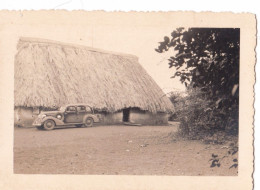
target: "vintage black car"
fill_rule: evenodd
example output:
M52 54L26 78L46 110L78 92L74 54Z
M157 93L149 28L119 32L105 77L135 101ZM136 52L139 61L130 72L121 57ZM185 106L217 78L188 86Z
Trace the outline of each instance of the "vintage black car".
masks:
M78 127L92 127L94 123L96 123L100 121L101 114L95 114L93 108L87 105L83 104L70 104L72 105L67 105L62 107L57 111L44 111L40 113L33 123L33 126L37 127L39 129L51 130L58 126L69 126L74 125Z

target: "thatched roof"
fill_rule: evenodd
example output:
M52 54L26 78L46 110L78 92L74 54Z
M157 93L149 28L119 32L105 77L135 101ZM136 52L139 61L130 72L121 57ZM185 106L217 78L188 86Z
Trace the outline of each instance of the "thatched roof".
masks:
M15 106L34 107L57 107L68 104L77 103L85 103L99 109L106 109L109 111L114 111L122 109L126 107L138 107L143 110L148 110L152 112L165 111L173 111L173 106L161 89L138 62L138 58L132 55L116 53L86 47L39 39L27 38L21 38L18 43L17 48L17 53L15 59L15 89L14 93L15 99Z

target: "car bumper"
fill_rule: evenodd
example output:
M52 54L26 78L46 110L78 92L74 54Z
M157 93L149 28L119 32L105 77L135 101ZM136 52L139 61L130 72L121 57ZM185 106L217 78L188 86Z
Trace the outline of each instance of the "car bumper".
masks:
M32 125L36 127L39 126L43 125L42 124L42 123L41 119L37 118L33 123Z

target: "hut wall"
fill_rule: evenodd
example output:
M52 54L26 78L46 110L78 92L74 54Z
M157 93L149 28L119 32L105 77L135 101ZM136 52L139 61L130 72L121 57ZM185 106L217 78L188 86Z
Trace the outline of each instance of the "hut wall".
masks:
M122 111L113 113L102 114L102 118L103 118L101 122L99 123L102 124L122 124L123 112Z
M168 124L168 114L166 113L152 113L147 111L143 111L136 109L131 109L130 112L130 121L136 123L144 125L159 125Z
M129 121L131 122L140 124L145 125L159 125L168 124L168 114L166 113L152 113L148 111L143 111L137 108L131 108L130 110L129 117ZM100 124L110 125L117 124L122 124L123 122L123 113L121 110L120 112L112 113L102 114L102 122L101 120Z
M18 107L14 109L14 124L15 126L26 127L32 127L32 124L36 117L37 117L37 113L34 112L33 108L19 107Z

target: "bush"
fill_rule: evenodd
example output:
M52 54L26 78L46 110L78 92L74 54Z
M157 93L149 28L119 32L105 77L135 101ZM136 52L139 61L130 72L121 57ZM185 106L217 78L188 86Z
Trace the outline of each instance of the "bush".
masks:
M215 100L208 97L207 93L203 92L202 90L197 88L193 88L188 90L188 96L184 97L179 97L178 99L183 102L184 105L176 108L176 117L180 122L180 134L191 139L204 139L211 138L215 142L221 142L225 140L225 135L232 135L237 136L238 132L238 103L234 102L232 103L230 99L222 97Z
M173 104L175 108L175 112L170 115L169 120L170 121L180 121L180 120L182 113L183 108L185 105L185 99L186 93L178 92L172 92L170 95L170 99Z

